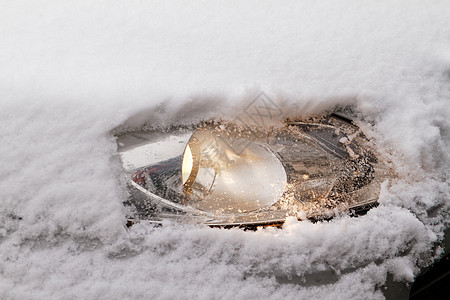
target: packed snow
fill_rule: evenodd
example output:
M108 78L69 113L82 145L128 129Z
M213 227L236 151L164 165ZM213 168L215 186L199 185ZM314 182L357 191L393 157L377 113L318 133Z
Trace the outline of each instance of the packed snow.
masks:
M243 1L230 3L226 1L5 1L0 5L0 299L294 299L381 299L388 274L399 282L412 282L420 269L440 256L444 228L449 226L450 48L450 3L446 1ZM319 113L340 104L353 104L360 116L360 125L397 176L383 185L378 206L361 217L340 216L330 221L314 223L289 218L282 229L268 228L255 231L229 230L166 222L161 228L142 223L126 229L127 210L121 203L128 197L113 131L117 128L165 128L175 124L189 125L211 117L234 118L246 102L263 90L289 115L302 116ZM304 276L332 269L337 275L336 281L321 284L288 284L279 279Z

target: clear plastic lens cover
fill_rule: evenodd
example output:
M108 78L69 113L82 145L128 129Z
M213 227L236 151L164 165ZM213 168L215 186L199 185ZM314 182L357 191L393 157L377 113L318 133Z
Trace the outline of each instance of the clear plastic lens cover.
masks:
M230 122L211 121L199 124L195 130L179 128L171 132L148 131L130 132L118 136L118 149L130 189L130 199L126 202L136 210L134 218L160 221L165 218L180 219L215 225L270 224L283 222L287 216L294 216L300 219L310 218L317 219L331 217L337 213L352 210L365 210L376 204L381 183L389 177L389 170L372 148L362 132L348 120L337 115L331 115L305 120L287 120L281 128L249 128Z

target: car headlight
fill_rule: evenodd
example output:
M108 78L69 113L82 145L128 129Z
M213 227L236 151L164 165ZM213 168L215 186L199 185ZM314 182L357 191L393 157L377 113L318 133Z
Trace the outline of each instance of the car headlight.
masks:
M328 218L339 212L365 210L376 204L381 183L389 177L390 171L378 157L361 131L346 118L334 114L306 120L287 120L282 128L256 128L243 127L231 122L212 121L199 124L195 130L179 128L171 132L148 131L130 132L118 136L118 149L128 182L131 196L127 203L136 209L134 219L146 219L157 222L165 218L181 219L213 225L257 225L282 223L287 216L315 219Z

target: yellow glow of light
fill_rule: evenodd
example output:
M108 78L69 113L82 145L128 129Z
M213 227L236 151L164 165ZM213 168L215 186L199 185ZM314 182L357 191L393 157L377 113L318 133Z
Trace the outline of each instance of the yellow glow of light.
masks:
M192 171L193 165L193 159L191 150L189 146L189 144L186 148L183 158L182 165L182 181L184 185L185 183L189 177Z

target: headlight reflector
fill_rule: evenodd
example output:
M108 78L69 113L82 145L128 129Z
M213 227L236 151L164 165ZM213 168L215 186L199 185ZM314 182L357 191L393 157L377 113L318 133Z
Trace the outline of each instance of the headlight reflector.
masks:
M284 192L287 181L286 173L282 164L275 155L268 147L261 143L237 136L219 128L206 127L198 130L193 134L186 147L182 162L183 186L190 205L198 209L218 214L243 213L257 210L268 207L278 201Z

